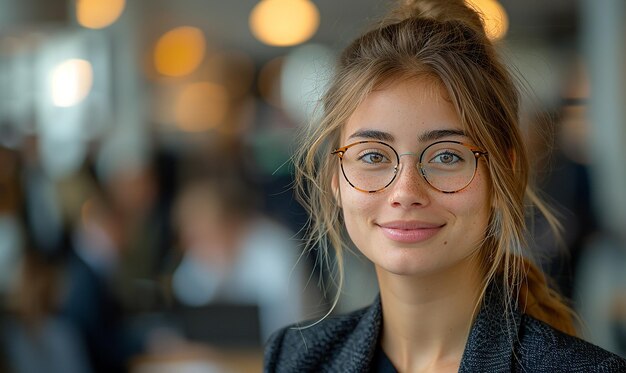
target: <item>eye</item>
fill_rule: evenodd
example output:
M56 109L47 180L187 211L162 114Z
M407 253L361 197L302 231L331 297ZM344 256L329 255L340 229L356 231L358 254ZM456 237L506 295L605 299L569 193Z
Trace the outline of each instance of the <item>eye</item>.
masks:
M432 163L438 163L446 165L452 165L459 162L464 160L461 157L454 153L448 150L445 150L435 155L429 162Z
M389 162L389 158L385 155L378 151L372 150L368 151L365 151L360 154L358 158L358 160L362 161L369 164L374 164L387 163Z

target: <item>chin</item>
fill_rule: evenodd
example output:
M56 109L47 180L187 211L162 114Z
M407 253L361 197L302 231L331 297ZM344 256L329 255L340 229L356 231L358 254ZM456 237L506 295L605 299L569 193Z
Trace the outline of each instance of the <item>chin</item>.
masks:
M379 270L383 270L392 274L404 276L415 276L432 274L443 269L440 263L434 258L427 258L423 248L391 248L389 252L385 253L385 257L381 258L374 258L374 263ZM418 250L423 252L417 252Z
M387 245L387 249L377 254L381 254L371 258L378 270L382 270L395 275L402 276L423 277L436 275L455 270L465 266L468 262L469 256L458 252L445 252L443 245L432 244L427 246L417 247L406 246L400 247L395 247Z
M397 266L377 266L382 270L386 272L397 276L418 277L425 277L433 275L439 272L441 269L433 268L417 268L405 265L399 265Z

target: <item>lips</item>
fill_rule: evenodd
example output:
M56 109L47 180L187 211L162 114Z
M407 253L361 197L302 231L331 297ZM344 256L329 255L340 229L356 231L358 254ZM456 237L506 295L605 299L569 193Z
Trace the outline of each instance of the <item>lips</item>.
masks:
M392 221L384 223L377 224L381 229L382 233L389 239L396 242L405 243L418 243L429 239L438 233L445 224L436 224L418 221Z

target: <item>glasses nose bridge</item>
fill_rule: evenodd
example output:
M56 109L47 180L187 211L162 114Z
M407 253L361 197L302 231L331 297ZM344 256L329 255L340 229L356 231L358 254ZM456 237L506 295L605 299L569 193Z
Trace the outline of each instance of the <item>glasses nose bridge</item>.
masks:
M421 162L420 160L421 156L419 153L415 152L403 152L405 153L398 154L399 163L398 167L401 168L402 162L402 157L407 156L413 156L417 159L412 163L419 169L417 170L421 170Z
M420 159L421 155L415 152L405 152L397 155L399 159L397 173L394 182L399 178L403 168L402 161L402 157L407 156L415 156L415 161L410 163L411 167L415 167L421 179L428 183L423 172L421 163Z
M411 156L419 157L418 153L414 152L403 152L405 153L401 153L397 156L400 158L402 158L404 156L408 156L413 155Z

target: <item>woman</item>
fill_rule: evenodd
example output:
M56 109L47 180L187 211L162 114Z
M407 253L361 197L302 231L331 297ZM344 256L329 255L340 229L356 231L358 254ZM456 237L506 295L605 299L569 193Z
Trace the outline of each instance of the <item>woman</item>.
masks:
M574 337L572 312L548 286L536 267L524 259L525 207L529 201L551 217L527 186L528 164L518 127L518 93L511 78L487 38L478 15L461 1L405 1L376 28L357 39L342 53L335 81L324 98L324 116L319 126L312 126L296 162L299 189L312 216L311 245L334 248L341 266L343 227L357 248L374 263L380 287L380 298L370 307L342 317L329 317L310 327L286 329L274 335L266 350L265 371L275 372L391 372L626 371L626 361Z

